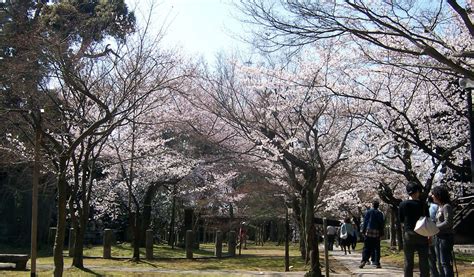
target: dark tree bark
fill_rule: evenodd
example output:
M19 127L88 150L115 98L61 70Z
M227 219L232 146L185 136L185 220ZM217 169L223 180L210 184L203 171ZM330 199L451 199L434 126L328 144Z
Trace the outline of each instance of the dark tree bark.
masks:
M397 232L396 225L397 227L396 220L398 210L395 208L390 207L390 246L392 247L396 247L397 245Z
M176 240L175 236L174 227L175 229L175 224L176 206L176 197L174 192L172 197L171 216L169 229L169 232L168 245L172 247L172 249L174 249L175 241ZM175 188L173 190L175 193Z

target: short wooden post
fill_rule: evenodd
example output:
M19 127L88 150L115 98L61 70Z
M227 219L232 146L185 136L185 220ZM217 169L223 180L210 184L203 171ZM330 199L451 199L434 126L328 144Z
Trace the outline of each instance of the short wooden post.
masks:
M111 257L111 252L112 236L113 234L111 229L104 229L103 246L103 258L108 259L112 258Z
M215 256L218 258L222 258L222 249L223 235L221 231L216 231L215 244Z
M236 232L234 231L230 231L228 237L228 253L231 257L235 256L236 252Z
M70 258L74 256L75 248L75 233L74 228L70 228L69 231L68 249L69 253L68 252Z
M149 229L147 230L146 231L146 259L153 259L153 230Z
M185 247L186 251L186 258L188 259L192 259L193 257L193 241L194 243L193 236L193 231L191 230L187 230L186 233Z

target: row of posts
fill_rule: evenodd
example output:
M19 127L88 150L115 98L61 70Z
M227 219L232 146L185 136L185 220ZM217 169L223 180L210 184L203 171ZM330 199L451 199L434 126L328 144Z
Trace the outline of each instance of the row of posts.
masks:
M111 247L113 243L113 229L104 229L103 244L103 258L110 259L111 257ZM194 234L192 230L187 230L186 235L185 246L186 258L191 259L193 258L193 254ZM236 255L237 235L235 231L230 231L228 234L228 256L232 257ZM153 230L146 230L146 259L153 259ZM222 258L223 240L223 233L220 231L216 231L215 244L215 250L214 255L218 258ZM69 239L69 256L72 257L74 252L74 237L75 233L73 228L70 228ZM52 228L51 227L49 237L54 239L56 228Z

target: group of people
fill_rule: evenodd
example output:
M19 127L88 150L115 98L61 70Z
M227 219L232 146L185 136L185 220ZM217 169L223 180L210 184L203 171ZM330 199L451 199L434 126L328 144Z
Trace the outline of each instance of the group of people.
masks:
M357 243L357 230L355 224L352 224L350 218L345 218L343 222L339 228L330 225L327 228L328 246L328 250L332 251L334 247L335 242L337 241L342 250L346 255L348 251L351 255L351 247L354 251Z
M414 253L418 252L419 262L420 276L438 276L449 277L454 276L453 265L453 250L454 240L453 221L454 215L453 208L450 203L450 198L448 189L444 186L438 186L433 188L428 198L429 208L421 199L423 189L422 186L415 183L409 183L406 188L409 199L402 202L399 207L399 216L400 220L404 225L404 262L405 260L404 272L405 276L413 276L414 260ZM416 233L415 226L418 219L423 216L430 217L436 224L439 229L439 233L432 237L426 237Z
M367 210L362 224L361 233L364 237L364 246L362 254L362 259L361 268L371 261L376 267L380 268L380 238L383 234L384 224L384 216L378 209L379 205L379 201L374 201L372 208ZM333 246L337 238L340 246L345 255L355 249L358 239L358 233L356 224L352 223L350 218L345 218L339 228L332 226L327 226L328 246L328 250L333 250Z
M422 200L423 186L411 182L405 187L409 198L399 204L399 219L403 226L404 276L413 276L415 251L418 253L419 261L420 277L431 276L454 277L453 264L453 251L454 239L453 222L454 214L448 189L444 186L437 186L432 189L426 202ZM380 259L380 239L384 235L385 221L383 213L379 209L379 202L374 200L370 209L365 213L361 229L361 233L364 240L364 245L362 253L362 259L359 267L363 268L366 264L372 263L376 268L381 268ZM353 250L357 241L357 229L351 222L350 218L346 218L339 228L332 226L327 226L328 250L333 250L333 246L337 238L341 247L345 254L351 254L351 246ZM440 232L430 238L419 234L415 231L416 222L423 217L428 217L435 223Z
M421 200L423 189L421 185L414 183L409 183L406 187L406 192L410 198L400 203L399 208L399 217L400 221L403 225L403 231L404 243L403 247L404 255L404 276L413 276L414 262L414 253L418 252L419 262L420 276L449 277L454 276L453 265L453 247L454 243L453 220L453 209L450 203L450 198L448 189L444 186L440 186L434 187L429 196L427 203ZM379 202L375 200L372 204L372 208L368 210L364 217L364 221L361 232L365 236L361 263L359 267L362 268L368 263L370 257L375 267L380 268L380 239L383 235L384 225L384 215L378 210ZM418 220L424 216L428 217L434 222L439 229L439 233L432 237L426 237L419 234L415 231L415 227Z

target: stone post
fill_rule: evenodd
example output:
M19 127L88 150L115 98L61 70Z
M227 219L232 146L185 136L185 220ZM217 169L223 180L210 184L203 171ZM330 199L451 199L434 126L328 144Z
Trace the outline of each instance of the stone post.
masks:
M236 232L234 231L230 231L228 237L228 253L231 257L235 256L236 252L236 237L237 239Z
M146 259L153 259L153 230L149 229L147 230L146 231Z
M104 229L103 248L103 258L108 259L112 258L111 257L111 252L112 236L113 234L111 229Z
M194 242L193 237L193 231L191 230L187 230L186 233L185 245L186 253L186 258L188 259L192 259L193 257L193 246Z
M75 233L74 228L70 228L69 233L68 248L69 254L68 252L70 258L74 256L75 248Z
M222 258L222 249L223 235L221 231L216 231L215 244L215 256L218 258Z
M48 245L54 247L54 245L56 234L57 228L55 227L51 227L49 228L48 237Z

